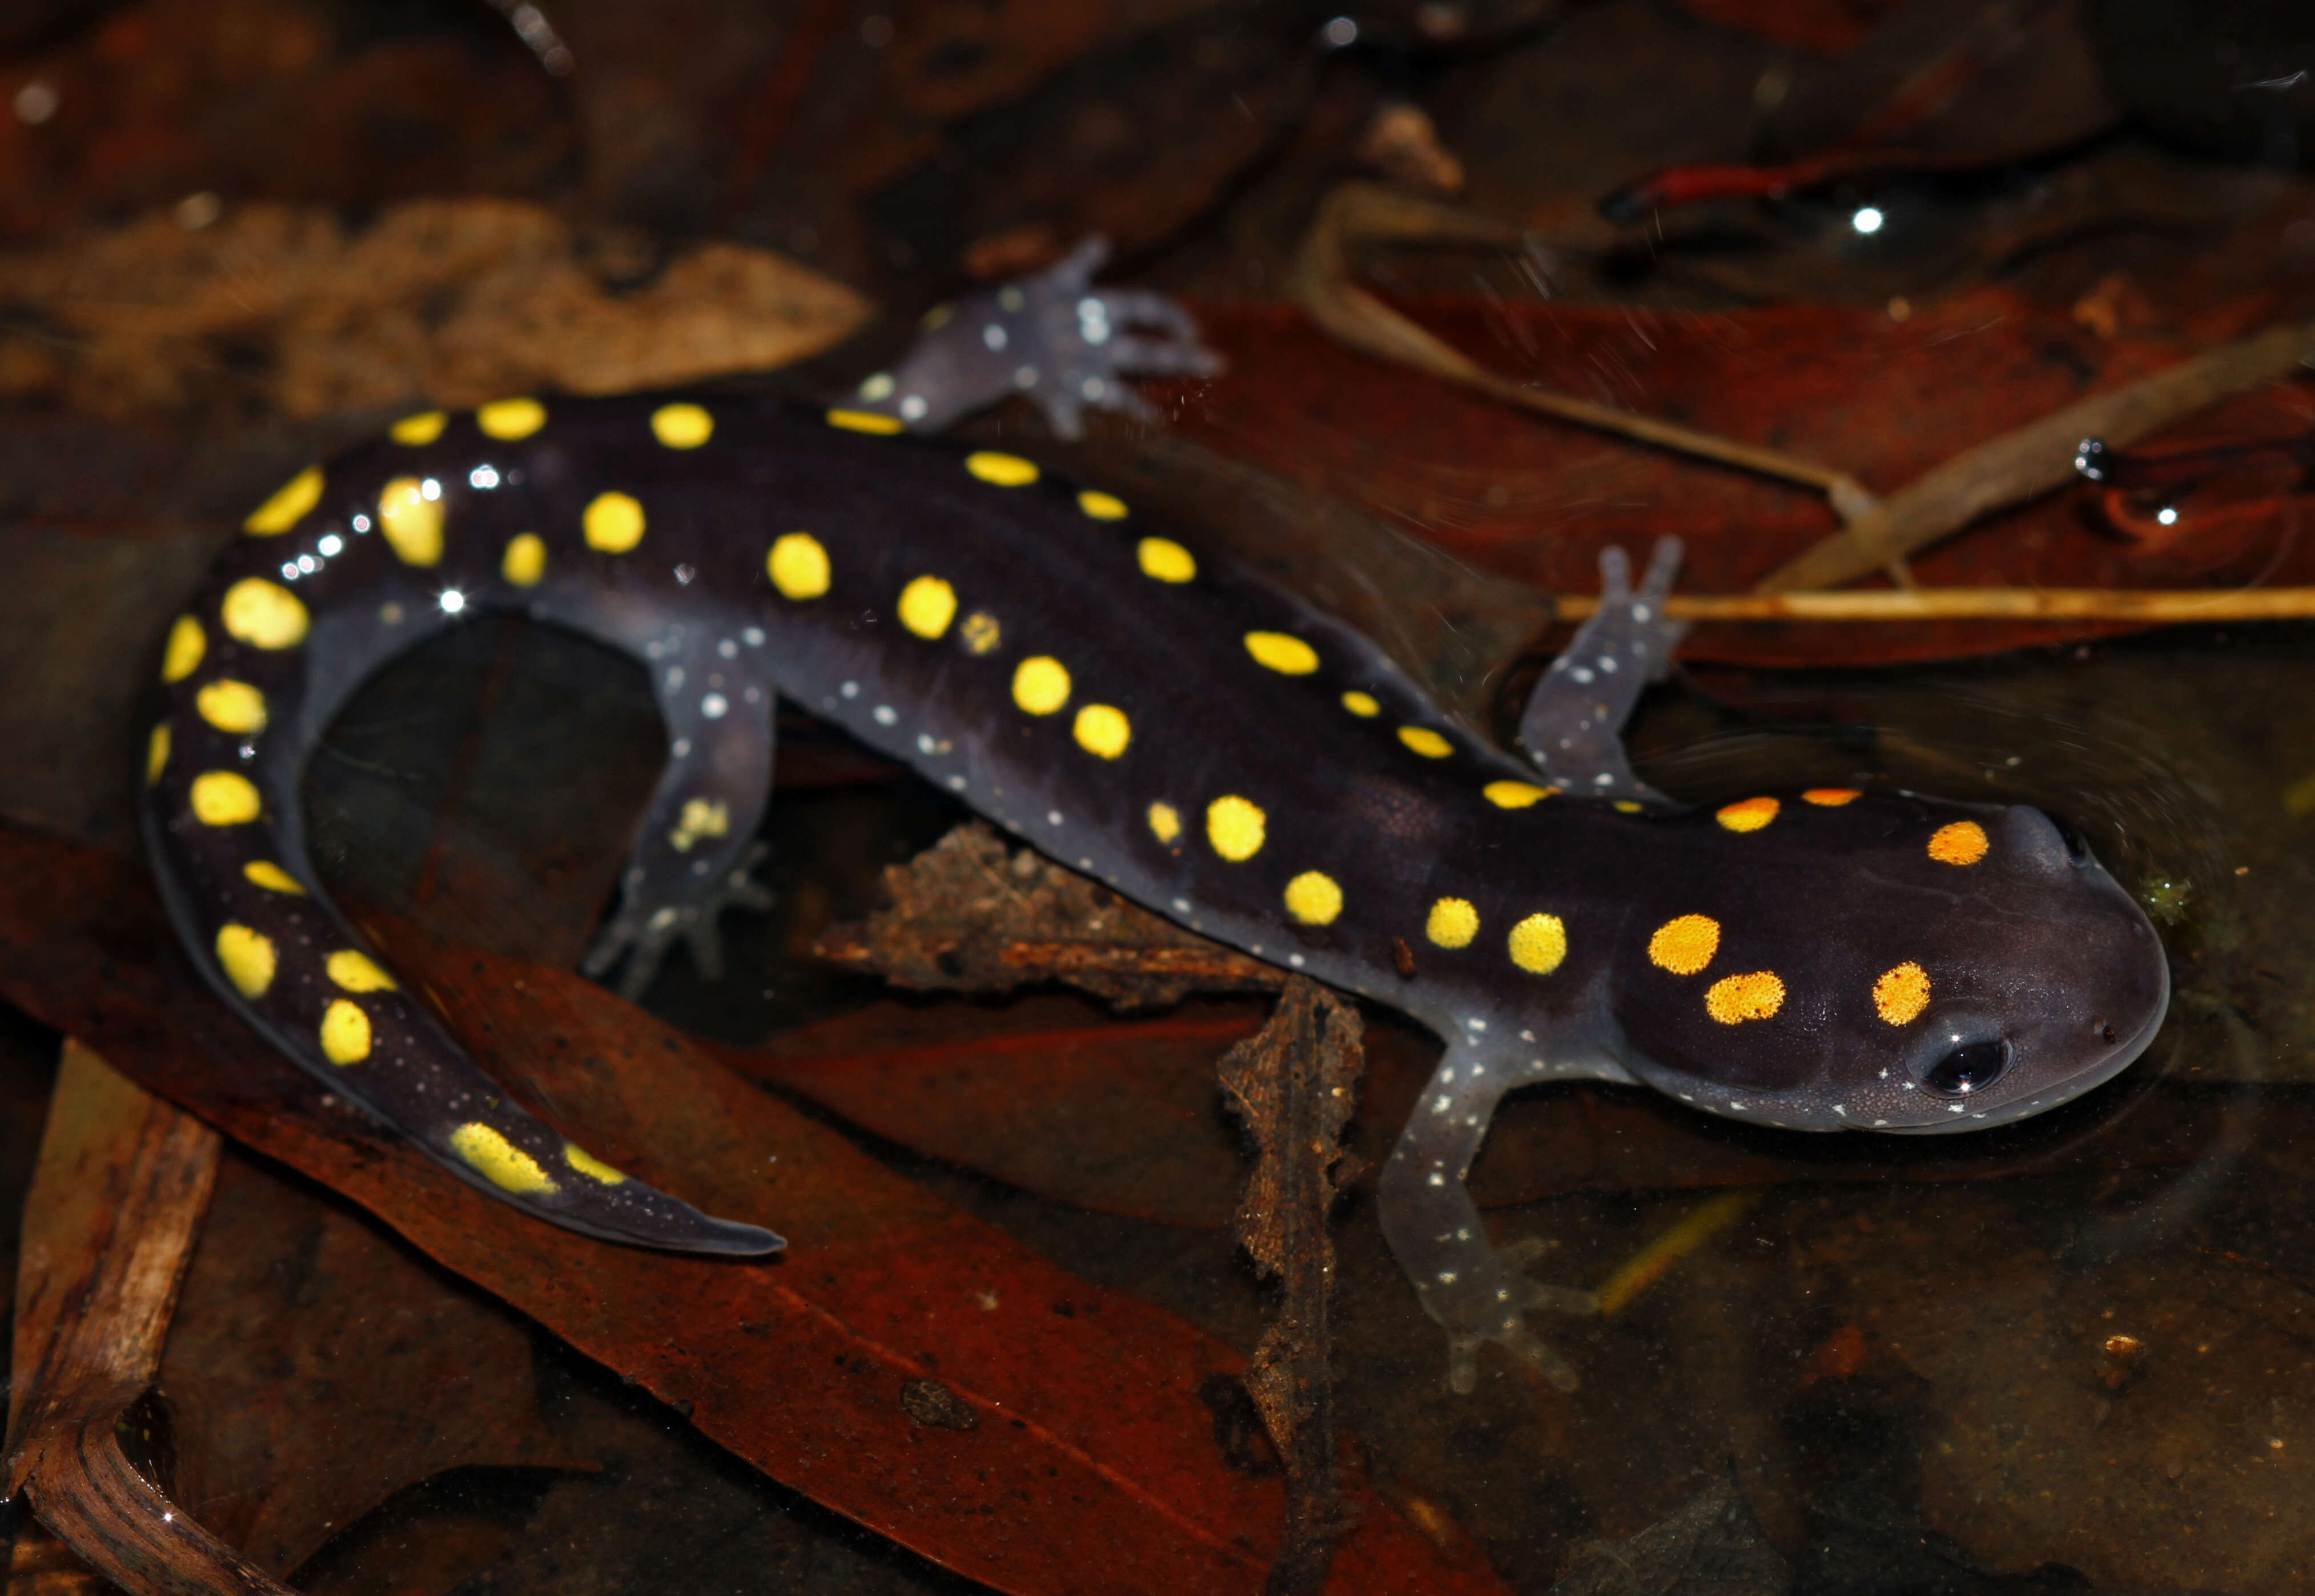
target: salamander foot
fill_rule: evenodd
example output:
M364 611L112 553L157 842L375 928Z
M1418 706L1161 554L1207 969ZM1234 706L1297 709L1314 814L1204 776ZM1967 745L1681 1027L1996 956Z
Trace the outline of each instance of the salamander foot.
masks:
M915 432L937 432L956 420L1017 392L1038 404L1057 435L1069 440L1081 436L1083 411L1093 407L1151 420L1154 412L1124 380L1135 377L1211 377L1223 369L1220 358L1200 342L1197 324L1176 301L1158 292L1093 287L1091 278L1108 257L1107 241L1095 235L1043 271L939 307L927 318L924 332L894 368L867 377L848 403L894 416Z
M1494 1342L1529 1365L1563 1392L1575 1388L1578 1377L1567 1361L1528 1327L1524 1315L1534 1308L1587 1315L1597 1310L1596 1298L1585 1290L1539 1283L1526 1273L1526 1266L1548 1248L1541 1238L1529 1237L1498 1249L1483 1243L1462 1250L1453 1267L1435 1272L1419 1289L1424 1309L1449 1332L1449 1388L1460 1396L1472 1392L1477 1383L1478 1351L1483 1343Z
M688 947L696 969L708 980L719 980L724 971L718 925L720 914L732 908L765 913L774 906L774 895L753 878L752 872L769 853L768 845L757 841L713 884L683 904L653 904L629 894L619 911L597 936L581 962L581 973L599 980L616 966L621 971L615 990L633 1002L649 987L670 948L679 939Z

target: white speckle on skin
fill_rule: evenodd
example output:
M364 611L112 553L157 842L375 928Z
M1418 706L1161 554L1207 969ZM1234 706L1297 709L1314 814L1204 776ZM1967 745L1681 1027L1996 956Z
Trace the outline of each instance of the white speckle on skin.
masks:
M920 395L909 395L902 399L898 408L903 419L911 421L922 420L928 412L928 403Z
M880 725L890 727L897 723L897 712L892 706L886 705L879 705L872 712L872 716Z
M1062 812L1057 810L1050 811L1046 818L1049 825L1057 828L1060 827L1064 822Z
M953 790L962 792L965 790L967 785L967 778L961 774L949 776L949 785Z
M1591 670L1581 668L1575 668L1569 672L1577 683L1587 685L1593 681L1594 676Z
M717 652L720 657L728 660L736 658L739 648L733 640L727 638L718 642Z
M680 666L670 668L666 672L663 678L664 687L670 691L679 689L683 685L686 673Z
M847 680L840 685L839 691L842 697L848 699L856 697L861 690L857 681Z
M1000 324L991 323L985 325L982 332L982 340L986 347L992 351L1000 351L1006 348L1009 341L1006 329Z
M743 630L741 635L744 642L750 647L759 646L765 642L766 634L760 627L749 626Z
M722 718L729 709L728 701L723 694L712 692L704 696L700 703L700 712L705 718L714 720Z
M1604 673L1614 673L1619 668L1612 656L1603 654L1598 658L1596 662L1599 670Z
M916 740L916 745L919 753L929 756L935 753L936 745L936 740L928 733L919 733Z
M1192 906L1188 899L1177 898L1173 900L1172 906L1175 912L1184 914L1191 912Z
M693 748L689 738L679 739L672 744L671 752L675 758L680 758L687 756Z
M1304 956L1299 953L1290 955L1289 962L1291 967L1299 969L1303 967L1305 962Z

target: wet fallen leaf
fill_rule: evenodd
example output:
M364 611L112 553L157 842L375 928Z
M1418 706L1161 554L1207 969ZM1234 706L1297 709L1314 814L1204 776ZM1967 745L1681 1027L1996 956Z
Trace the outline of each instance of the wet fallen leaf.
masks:
M158 1382L173 1431L175 1497L206 1526L266 1571L286 1580L327 1538L404 1487L443 1470L480 1466L584 1469L590 1462L557 1443L539 1418L529 1332L502 1307L413 1255L370 1221L237 1153L226 1160L162 1359Z
M398 939L387 949L405 973L439 996L488 1069L616 1163L721 1214L778 1222L793 1247L773 1265L660 1255L574 1237L491 1201L317 1090L209 998L181 958L140 874L102 856L13 830L0 833L0 991L37 1016L98 1042L139 1078L200 1110L244 1143L368 1207L423 1251L687 1415L701 1431L779 1481L956 1571L1015 1592L1077 1590L1085 1583L1078 1526L1100 1525L1105 1589L1171 1592L1253 1591L1264 1578L1284 1504L1280 1485L1234 1475L1216 1448L1202 1385L1241 1370L1238 1357L1164 1313L1078 1280L887 1171L834 1134L740 1082L649 1017L563 971ZM1492 1574L1450 1559L1353 1480L1345 1493L1362 1510L1329 1590L1495 1590ZM971 1431L920 1424L901 1402L903 1387L934 1378L980 1415Z
M1207 336L1230 360L1224 376L1178 399L1179 427L1195 441L1419 531L1465 561L1544 592L1588 593L1604 545L1642 546L1662 533L1687 539L1684 592L1739 593L1835 529L1832 514L1814 493L1536 418L1334 345L1297 314L1277 306L1203 306ZM1406 301L1398 308L1486 368L1513 379L1837 466L1885 494L1969 448L2275 319L2266 301L2243 300L2195 317L2187 334L2123 332L2106 339L2007 289L1988 288L1910 310L1902 322L1882 312L1811 305L1678 315L1567 304ZM2082 483L1997 515L1913 561L1911 574L1922 586L2149 587L2176 585L2173 569L2105 533L2095 516L2095 488ZM1856 663L1988 652L2112 629L2065 623L1904 623L1862 627L1772 623L1695 626L1682 647L1688 657L1768 664ZM2315 549L2287 535L2305 495L2274 500L2263 536L2231 529L2234 557L2195 570L2198 583L2315 584ZM2223 403L2194 426L2226 434L2277 435L2305 424L2305 386L2288 383Z

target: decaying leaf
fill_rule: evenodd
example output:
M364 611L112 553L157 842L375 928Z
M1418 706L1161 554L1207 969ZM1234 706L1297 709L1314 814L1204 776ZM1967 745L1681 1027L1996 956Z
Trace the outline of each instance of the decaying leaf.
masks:
M1783 1596L1792 1586L1792 1570L1764 1536L1745 1499L1731 1477L1724 1475L1682 1506L1623 1542L1596 1547L1581 1556L1552 1589L1552 1596Z
M1232 1048L1219 1066L1222 1086L1255 1141L1257 1157L1234 1222L1235 1234L1264 1277L1279 1282L1274 1318L1249 1361L1245 1382L1282 1462L1288 1492L1287 1522L1267 1589L1276 1596L1317 1591L1324 1585L1336 1538L1346 1526L1336 1472L1329 1313L1335 1264L1328 1219L1338 1193L1343 1134L1356 1104L1363 1027L1355 1007L1305 977L1288 980L1274 1015L1262 1032Z
M1168 1005L1191 993L1274 989L1283 973L1173 925L1086 878L1025 849L1015 853L989 826L977 820L957 828L925 853L884 873L891 904L856 926L834 927L813 944L817 955L910 989L994 992L1046 981L1066 982L1126 1009Z
M220 1143L216 1132L127 1079L77 1042L67 1048L25 1214L25 1236L16 1290L4 1489L29 1494L37 1519L91 1566L133 1596L177 1596L207 1591L244 1596L289 1595L171 1503L122 1451L121 1423L152 1383L183 1273L215 1182ZM55 1565L38 1571L70 1589L71 1572Z
M403 202L356 233L328 210L260 203L234 208L198 232L158 213L121 230L72 235L45 249L0 254L0 297L20 311L0 340L0 399L58 402L84 414L117 418L188 408L226 395L244 401L253 379L279 412L301 417L355 412L424 398L457 406L534 388L601 394L785 366L842 341L866 320L868 305L852 291L768 251L717 241L679 252L639 291L615 295L604 265L553 211L512 200L469 199Z

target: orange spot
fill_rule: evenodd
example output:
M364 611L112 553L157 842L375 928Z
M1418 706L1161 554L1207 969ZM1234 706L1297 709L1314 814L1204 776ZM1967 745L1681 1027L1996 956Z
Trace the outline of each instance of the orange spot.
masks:
M1990 843L1986 832L1977 822L1965 820L1949 823L1938 830L1929 841L1927 852L1932 860L1956 866L1967 866L1979 862L1988 853Z
M1847 804L1862 795L1858 790L1840 788L1813 788L1802 793L1804 801L1813 805L1823 807L1840 807Z
M1716 1022L1731 1025L1752 1020L1761 1020L1774 1016L1779 1010L1787 992L1783 981L1772 972L1764 971L1727 976L1714 984L1705 996L1707 1014Z
M1882 1019L1894 1025L1904 1025L1919 1016L1930 1001L1931 985L1926 971L1918 962L1905 962L1887 971L1876 980L1873 991L1875 1006Z
M1779 801L1773 797L1761 796L1733 802L1716 811L1718 823L1726 829L1740 833L1756 831L1769 825L1781 810Z
M1716 952L1721 928L1715 919L1700 914L1686 914L1665 923L1654 933L1647 946L1651 962L1674 974L1693 975L1707 966Z

